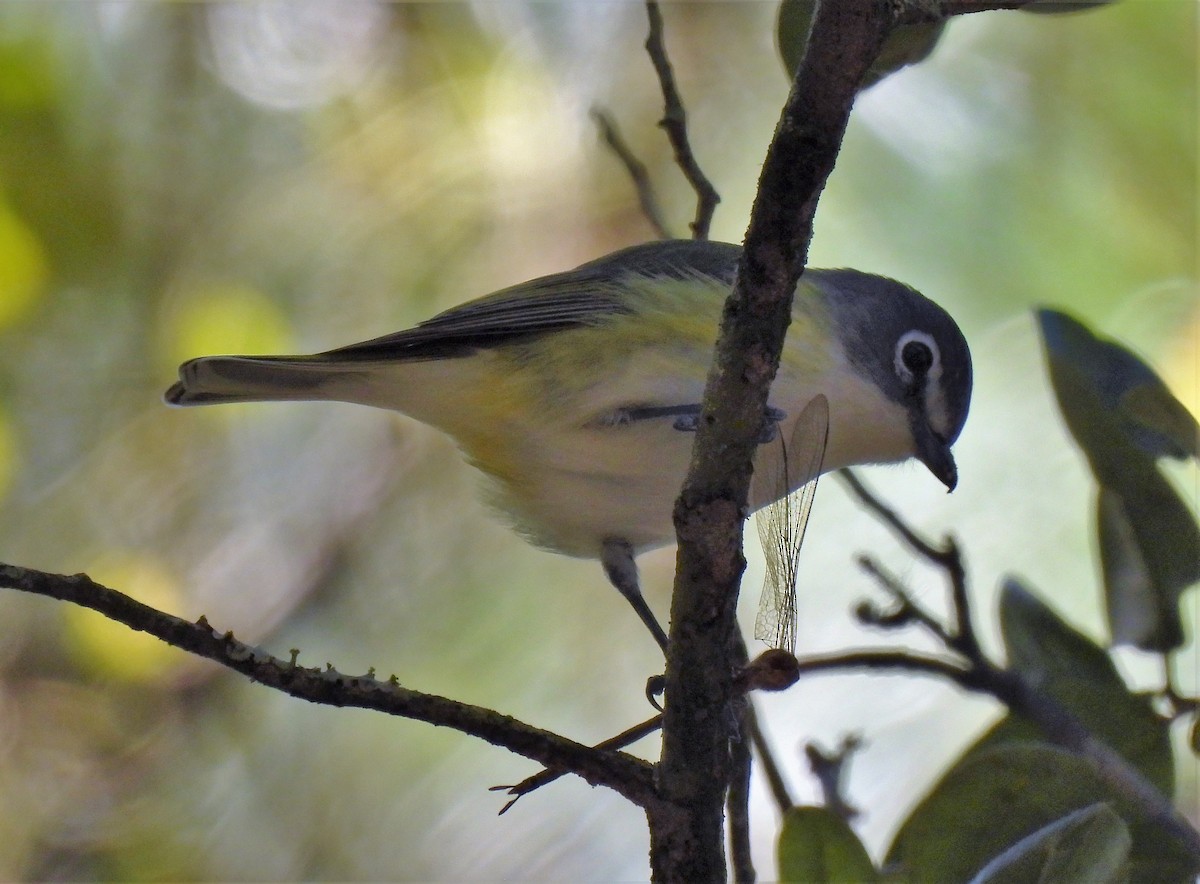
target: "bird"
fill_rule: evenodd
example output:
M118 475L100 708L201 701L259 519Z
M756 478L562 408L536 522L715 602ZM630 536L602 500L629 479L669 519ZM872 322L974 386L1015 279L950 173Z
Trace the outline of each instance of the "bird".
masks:
M686 474L722 310L734 282L742 247L706 240L665 240L630 246L567 271L533 279L451 308L409 329L312 355L199 357L185 362L163 398L173 406L274 401L341 401L396 411L447 433L485 477L486 498L533 545L568 556L595 558L665 651L668 637L642 596L635 557L674 542L673 506ZM973 372L967 340L949 313L913 288L886 277L849 269L809 269L801 275L779 366L770 394L761 441L789 438L806 406L824 396L827 413L819 471L915 458L951 491L959 478L951 448L961 432L969 409ZM805 475L752 484L748 510L758 510L815 478ZM780 445L760 444L753 465L756 476L780 474L786 457Z

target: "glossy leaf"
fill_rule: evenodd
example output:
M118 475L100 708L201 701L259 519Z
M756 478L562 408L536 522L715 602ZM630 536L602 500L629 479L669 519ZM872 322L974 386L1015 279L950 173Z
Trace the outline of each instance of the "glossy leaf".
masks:
M1043 884L1072 884L1083 881L1093 884L1116 884L1127 879L1127 867L1131 843L1129 829L1119 815L1106 804L1094 804L1070 813L1020 840L990 862L971 880L970 884L1021 884L1032 880Z
M1051 378L1062 412L1073 434L1091 461L1121 458L1125 441L1152 457L1168 456L1179 459L1196 455L1200 445L1200 424L1145 361L1118 343L1097 336L1081 323L1060 310L1042 309L1037 312L1049 363Z
M1051 379L1066 424L1085 454L1102 490L1098 507L1099 539L1113 641L1132 643L1145 650L1162 651L1178 647L1184 638L1178 605L1182 591L1200 579L1200 532L1189 508L1159 472L1153 459L1163 455L1184 456L1195 447L1194 431L1186 432L1190 417L1153 371L1132 353L1112 342L1099 339L1080 323L1060 311L1042 310L1039 314Z
M1034 1L1019 8L1026 12L1046 14L1057 14L1079 12L1107 5L1115 0L1070 0L1066 2L1051 0L1032 0Z
M1148 696L1130 691L1106 652L1085 636L1075 630L1032 593L1011 578L1005 581L1000 598L1000 624L1010 666L1030 679L1039 688L1078 718L1091 732L1129 761L1167 795L1173 790L1174 764L1167 723L1157 714ZM969 750L968 754L1008 742L1045 740L1045 736L1037 726L1014 713L1001 720Z
M1039 685L1064 677L1073 677L1087 680L1095 684L1125 691L1125 685L1108 654L1093 642L1064 621L1048 606L1013 578L1007 578L1002 585L999 606L1000 625L1007 652L1009 665Z
M1045 693L1073 714L1095 736L1116 751L1167 795L1173 790L1174 764L1167 723L1155 712L1150 696L1117 690L1080 678L1061 677L1042 687ZM966 755L1004 744L1047 741L1045 734L1036 724L1017 714L1011 712L984 734Z
M970 755L949 770L912 812L895 837L888 854L887 865L899 864L907 882L965 881L1016 842L1070 812L1111 798L1107 789L1087 762L1066 750L1031 742L996 746Z
M1142 475L1140 482L1126 481L1122 490L1101 486L1097 504L1098 534L1106 597L1106 606L1113 642L1136 645L1142 650L1163 652L1179 647L1185 640L1179 602L1183 591L1200 579L1200 530L1186 503L1157 471Z
M860 88L868 88L901 68L922 61L931 54L941 36L946 24L945 20L928 24L902 25L895 28L885 41L878 56L866 74ZM818 0L781 0L776 32L777 45L789 78L794 77L803 57Z
M792 807L785 813L778 844L779 879L785 881L824 884L828 882L873 882L879 880L879 874L858 837L846 821L827 807Z

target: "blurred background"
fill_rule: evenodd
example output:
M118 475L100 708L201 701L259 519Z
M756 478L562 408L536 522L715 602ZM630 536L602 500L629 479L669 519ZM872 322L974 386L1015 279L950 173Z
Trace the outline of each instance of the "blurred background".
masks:
M404 685L492 707L585 742L603 739L648 716L641 686L662 667L658 650L594 564L530 549L476 499L477 478L441 435L394 415L330 403L168 410L160 400L182 359L215 352L312 352L391 332L472 297L652 237L625 172L599 141L588 110L607 108L648 167L676 232L684 234L694 206L657 124L662 102L644 49L645 8L626 2L3 3L0 17L0 561L95 578L187 619L200 616L277 655L350 672L396 673ZM1193 410L1200 408L1200 300L1197 289L1197 4L1157 0L1059 17L997 12L954 21L932 57L863 94L819 214L811 263L884 272L919 287L958 317L976 353L974 413L957 448L961 485L950 497L920 467L876 468L859 473L921 527L961 538L985 640L995 649L994 598L1001 575L1016 573L1097 641L1106 635L1093 545L1092 480L1056 414L1029 308L1058 305L1145 355ZM647 877L645 817L612 793L566 778L496 817L504 799L485 790L532 774L534 765L456 733L367 712L308 706L62 603L0 591L0 879L634 879ZM875 856L935 774L999 714L995 704L916 678L825 676L760 703L796 797L817 797L799 752L808 739L830 748L851 731L867 740L849 771L848 791ZM775 3L667 3L666 38L686 102L696 156L722 195L713 238L741 241L760 163L788 86L773 42ZM944 588L827 480L817 498L802 564L801 651L825 651L907 638L864 632L849 613L873 589L852 558L869 549L904 576L923 602L944 611ZM754 820L760 870L770 878L776 813L756 778ZM666 616L674 551L641 560L650 603ZM1200 817L1195 760L1181 754L1179 806ZM1123 650L1119 662L1138 684L1157 684L1157 662ZM1182 655L1176 676L1186 691L1200 682L1194 643ZM751 564L742 617L752 625L762 568ZM1190 502L1200 486L1194 466L1170 471ZM1196 592L1186 598L1194 642Z

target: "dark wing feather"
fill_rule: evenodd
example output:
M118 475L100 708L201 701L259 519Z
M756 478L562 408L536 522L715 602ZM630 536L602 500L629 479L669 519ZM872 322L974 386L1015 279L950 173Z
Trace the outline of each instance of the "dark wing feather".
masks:
M625 249L564 273L547 276L514 286L438 314L417 327L320 354L343 361L377 361L395 359L431 359L452 357L565 328L593 325L602 317L631 311L624 293L639 278L710 276L732 282L740 247L713 242L673 241L650 243Z

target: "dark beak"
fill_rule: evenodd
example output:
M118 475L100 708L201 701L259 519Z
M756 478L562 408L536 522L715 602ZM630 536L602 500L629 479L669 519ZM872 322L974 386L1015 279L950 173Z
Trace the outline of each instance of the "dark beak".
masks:
M913 422L913 433L916 446L916 457L947 487L948 491L953 491L956 486L958 478L957 469L948 443L940 436L932 430L922 417Z

